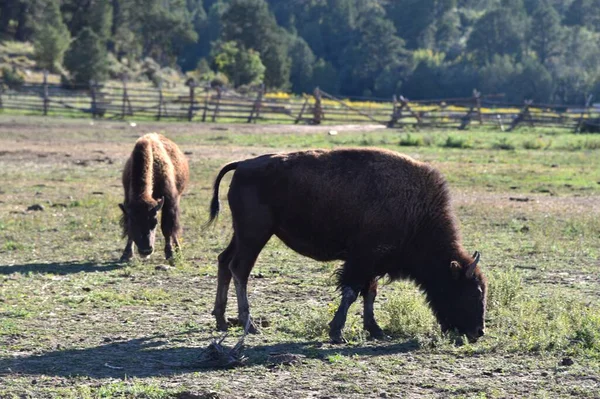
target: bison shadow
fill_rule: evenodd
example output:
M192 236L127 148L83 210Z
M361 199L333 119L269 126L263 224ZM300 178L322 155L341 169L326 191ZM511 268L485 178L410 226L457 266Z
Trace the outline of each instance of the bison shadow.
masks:
M216 370L201 362L201 353L205 347L171 346L179 342L184 346L187 338L167 337L162 334L148 337L107 343L94 347L78 349L66 349L20 357L8 357L0 358L0 378L9 375L40 375L66 377L77 376L86 376L92 378L116 378L166 376L192 372L202 372ZM357 355L374 357L407 353L419 348L415 342L390 342L377 345L353 346L323 344L317 341L281 344L248 346L242 352L248 359L244 367L262 366L271 367L277 365L270 360L270 355L283 353L303 356L307 358L328 361L328 357L332 355L352 356Z
M0 265L0 275L9 275L15 273L25 274L34 273L39 273L61 275L74 274L82 272L90 273L95 272L103 272L115 270L123 267L123 265L115 262L102 262L100 263L88 261L73 261L71 262L35 263L15 265Z

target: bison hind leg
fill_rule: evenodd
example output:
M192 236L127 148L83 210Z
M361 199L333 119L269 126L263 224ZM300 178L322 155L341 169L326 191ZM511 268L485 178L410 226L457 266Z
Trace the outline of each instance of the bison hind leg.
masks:
M218 257L218 265L217 290L214 308L212 314L216 318L217 329L221 331L226 331L228 328L228 324L225 315L229 288L232 276L230 269L230 264L232 260L235 249L235 235L227 247Z
M372 279L368 284L367 283L361 292L363 297L364 305L363 317L364 329L368 331L372 339L386 339L386 336L376 321L374 315L374 303L377 293L378 282L377 279Z

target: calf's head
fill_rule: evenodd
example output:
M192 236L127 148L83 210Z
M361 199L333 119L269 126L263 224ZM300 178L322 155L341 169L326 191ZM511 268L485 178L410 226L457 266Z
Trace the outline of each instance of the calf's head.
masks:
M158 223L158 213L161 209L164 202L164 197L156 201L134 201L127 204L118 204L123 213L123 220L124 230L129 238L133 240L136 245L139 254L144 257L149 256L154 250L155 235L156 227Z
M480 257L479 253L475 252L472 260L467 261L462 264L457 261L453 261L450 266L451 272L451 281L449 289L445 290L437 299L436 313L443 331L456 330L462 335L466 335L472 343L485 334L485 322L487 287L486 279L477 267Z

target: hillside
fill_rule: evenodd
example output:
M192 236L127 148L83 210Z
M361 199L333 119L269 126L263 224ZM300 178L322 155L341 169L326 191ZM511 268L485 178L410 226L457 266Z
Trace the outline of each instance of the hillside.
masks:
M236 87L264 83L269 88L299 93L312 91L318 85L331 94L390 98L394 94L402 94L412 99L467 96L476 88L486 93L505 93L508 101L533 99L537 102L582 103L588 94L600 94L600 0L318 0L170 0L166 1L116 0L3 0L0 4L0 64L15 66L17 72L32 80L43 68L52 70L55 79L80 83L128 76L132 79L151 82L184 80L187 74L199 80L214 80Z

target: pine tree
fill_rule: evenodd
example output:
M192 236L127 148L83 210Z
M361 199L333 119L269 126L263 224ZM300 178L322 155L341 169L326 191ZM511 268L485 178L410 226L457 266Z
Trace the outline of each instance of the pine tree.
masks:
M554 8L549 4L547 0L541 0L538 4L532 15L532 23L530 33L531 48L536 52L541 63L544 64L551 58L559 55L561 51L563 35L563 30L560 24L560 17Z
M71 76L72 81L77 84L86 85L92 80L99 81L103 81L106 79L108 70L106 46L103 39L98 35L89 27L84 27L77 37L72 43L68 51L65 56L65 65Z
M34 34L34 57L38 67L54 72L59 71L63 61L64 55L70 44L70 34L62 19L58 2L57 0L46 0L42 12L42 16L39 25Z

